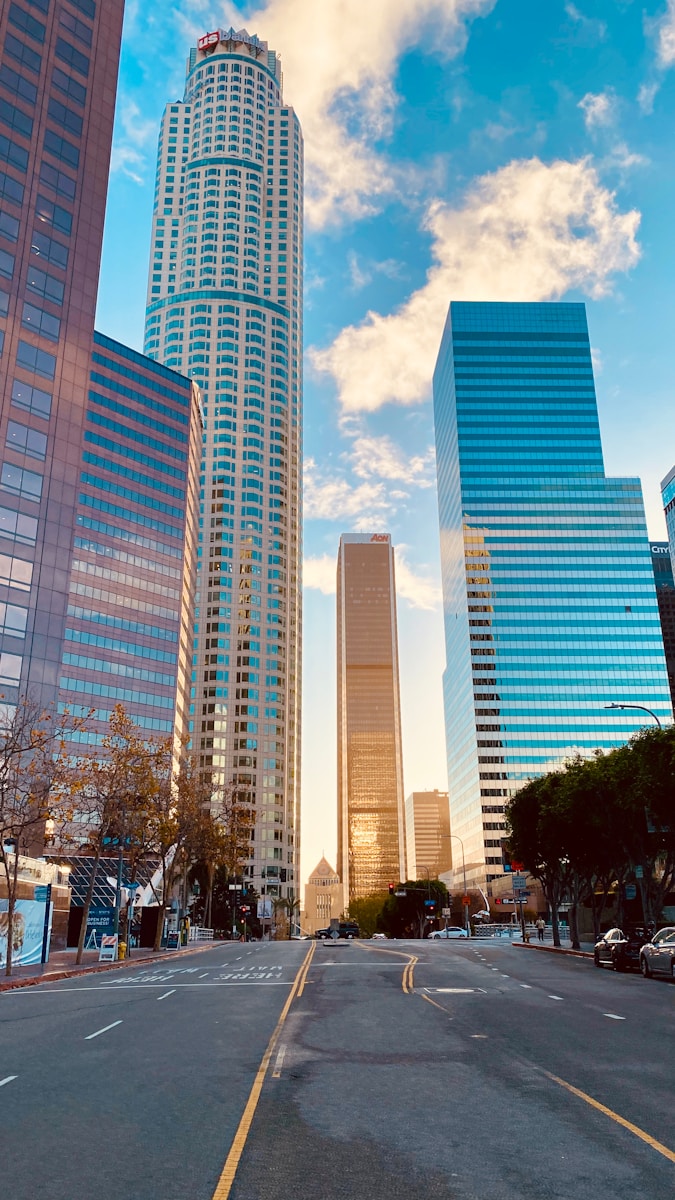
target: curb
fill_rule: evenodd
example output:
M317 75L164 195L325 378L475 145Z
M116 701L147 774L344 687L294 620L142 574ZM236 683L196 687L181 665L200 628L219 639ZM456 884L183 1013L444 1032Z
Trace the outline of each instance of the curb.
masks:
M580 958L593 959L593 952L579 951L562 947L549 946L535 943L529 943L514 941L511 945L541 952L560 954Z
M175 958L189 947L183 947L178 952L174 950L142 958L137 957L121 960L111 963L97 964L93 966L51 972L38 976L31 976L0 981L0 993L19 988L33 986L47 982L55 982L79 976L99 973L116 969L161 961L168 959ZM205 945L194 947L189 953L197 952L213 948L221 942L210 942Z

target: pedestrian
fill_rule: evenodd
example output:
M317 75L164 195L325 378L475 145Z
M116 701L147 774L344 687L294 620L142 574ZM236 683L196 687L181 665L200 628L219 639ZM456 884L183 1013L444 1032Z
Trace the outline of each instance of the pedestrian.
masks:
M540 915L536 922L537 935L540 942L544 942L545 921Z

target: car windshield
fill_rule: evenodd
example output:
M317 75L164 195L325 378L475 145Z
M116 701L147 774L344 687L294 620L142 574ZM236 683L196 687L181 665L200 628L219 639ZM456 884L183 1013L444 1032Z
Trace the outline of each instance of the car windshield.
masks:
M668 928L660 931L655 936L653 940L654 944L662 944L675 942L675 928Z

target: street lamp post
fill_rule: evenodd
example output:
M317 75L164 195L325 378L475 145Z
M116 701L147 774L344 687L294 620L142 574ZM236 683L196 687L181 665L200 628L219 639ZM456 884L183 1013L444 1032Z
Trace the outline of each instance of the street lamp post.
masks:
M468 935L470 935L470 930L468 914L468 904L464 903L464 901L468 894L467 892L466 875L465 858L463 842L459 835L450 834L441 836L460 841L462 852L463 888L464 886L463 902L465 921L465 927Z
M621 703L612 702L604 706L605 709L616 710L632 709L646 712L654 719L659 729L662 728L661 722L657 714L647 707L639 704Z

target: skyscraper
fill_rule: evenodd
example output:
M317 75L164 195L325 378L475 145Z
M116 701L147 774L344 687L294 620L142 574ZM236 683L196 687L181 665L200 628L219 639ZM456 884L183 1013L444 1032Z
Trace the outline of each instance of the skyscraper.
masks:
M667 722L672 713L640 481L605 477L585 310L581 304L451 303L433 382L447 667L443 678L452 830L462 838L468 882L479 883L500 874L505 803L524 781L555 767L575 752L587 754L623 743L642 722L642 714L604 710L610 702L644 703Z
M118 0L13 0L0 6L0 374L2 465L0 469L0 690L10 701L29 690L42 704L55 703L58 693L79 482L82 433L86 407L124 3Z
M651 542L650 546L664 647L672 702L675 707L675 581L668 542Z
M247 875L263 893L287 895L297 892L299 848L301 630L301 513L300 482L302 414L302 240L303 148L298 118L283 101L280 59L266 44L243 30L207 33L190 52L183 100L167 104L160 131L145 341L146 354L195 378L202 391L206 424L201 483L201 531L198 620L193 683L193 743L202 766L227 782L234 781L256 811L257 821Z
M394 552L389 534L343 534L340 541L337 575L338 767L338 871L344 888L345 902L386 889L389 883L406 878L406 858Z
M426 877L435 878L452 868L449 804L448 793L436 790L426 792L413 792L406 798L405 807L406 820L407 872L409 878L414 879Z

